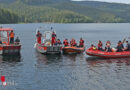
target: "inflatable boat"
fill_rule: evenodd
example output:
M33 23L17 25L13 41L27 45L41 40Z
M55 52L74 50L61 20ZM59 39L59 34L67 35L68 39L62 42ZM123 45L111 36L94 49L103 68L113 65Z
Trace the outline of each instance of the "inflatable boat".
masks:
M69 47L63 47L62 49L63 53L81 53L85 51L85 47L73 47L67 46Z
M97 50L93 50L89 48L89 49L86 50L86 54L91 56L95 56L105 58L123 58L130 57L130 51L116 52L106 52Z

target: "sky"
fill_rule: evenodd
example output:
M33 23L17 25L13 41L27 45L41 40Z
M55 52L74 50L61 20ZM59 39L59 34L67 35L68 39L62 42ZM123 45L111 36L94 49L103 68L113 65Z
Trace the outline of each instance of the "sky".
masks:
M75 1L101 1L106 2L110 2L123 3L130 4L130 0L72 0Z

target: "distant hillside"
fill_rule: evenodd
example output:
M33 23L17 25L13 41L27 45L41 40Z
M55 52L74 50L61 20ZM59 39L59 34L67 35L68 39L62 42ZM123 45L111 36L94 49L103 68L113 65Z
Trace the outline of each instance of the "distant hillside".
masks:
M17 1L15 3L11 3L11 4L7 6L4 4L2 4L2 7L13 10L14 11L18 13L18 14L23 16L24 14L25 18L25 22L51 22L66 23L72 23L70 22L79 23L79 22L82 23L93 22L93 20L89 17L85 15L79 14L79 13L67 10L61 10L54 8L46 6L35 6L24 4L23 2Z
M9 23L14 23L23 22L24 18L19 16L15 13L11 11L5 9L1 9L0 7L0 24ZM23 20L22 21L22 19L23 19Z
M104 2L90 1L83 1L81 2L73 2L73 3L83 6L89 6L90 7L99 9L104 11L110 13L114 14L116 17L119 17L123 19L123 22L130 22L130 4L126 4L116 3L108 3Z
M93 1L88 1L76 2L68 0L0 0L0 6L7 9L12 10L20 16L23 16L24 18L25 19L20 21L27 22L47 22L66 23L87 23L94 22L109 23L126 22L130 22L129 17L130 19L130 5L125 4L109 3Z

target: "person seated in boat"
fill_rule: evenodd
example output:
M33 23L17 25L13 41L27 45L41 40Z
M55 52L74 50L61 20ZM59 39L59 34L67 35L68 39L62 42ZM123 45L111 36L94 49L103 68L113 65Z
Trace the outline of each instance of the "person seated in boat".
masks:
M84 47L84 41L81 37L80 39L79 43L79 47Z
M70 40L70 44L73 48L73 46L77 46L77 44L75 40L75 39L72 38L71 42Z
M109 40L106 42L105 51L108 52L112 52L112 50L110 46L111 46L111 42Z
M56 34L53 30L52 35L52 37L51 44L54 45L56 41Z
M20 44L20 40L19 37L16 37L15 42L16 45Z
M64 47L69 46L68 39L66 39L63 41Z
M10 37L10 44L14 44L14 35L15 35L13 31L11 31L9 35Z
M117 47L115 48L117 48L116 52L122 52L123 50L123 46L121 42L122 41L119 41Z
M104 51L102 47L103 45L101 41L102 40L99 40L98 45L98 50Z
M126 51L130 51L130 45L128 41L126 41L126 47L122 50Z
M37 43L41 44L42 33L41 35L40 31L37 31L36 38L37 36Z
M96 45L95 47L92 43L90 49L91 50L97 50Z
M107 46L111 46L111 42L108 40L106 43Z
M60 40L61 39L57 39L56 43L57 41L57 45L61 45L62 44Z
M122 41L120 39L119 43L120 42L122 49L124 49L124 46Z

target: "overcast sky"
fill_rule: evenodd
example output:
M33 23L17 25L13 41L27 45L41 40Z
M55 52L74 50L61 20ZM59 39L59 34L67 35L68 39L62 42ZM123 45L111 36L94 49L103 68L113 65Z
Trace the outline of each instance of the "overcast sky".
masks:
M75 1L99 1L110 2L114 2L121 3L125 3L130 4L130 0L72 0Z

